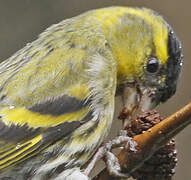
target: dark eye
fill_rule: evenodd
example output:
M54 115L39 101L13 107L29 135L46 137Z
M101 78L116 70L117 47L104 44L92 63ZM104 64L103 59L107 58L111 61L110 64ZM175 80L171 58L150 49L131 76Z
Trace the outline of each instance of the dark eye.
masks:
M158 72L159 68L159 62L157 58L153 57L149 59L146 66L146 70L147 72L152 74Z

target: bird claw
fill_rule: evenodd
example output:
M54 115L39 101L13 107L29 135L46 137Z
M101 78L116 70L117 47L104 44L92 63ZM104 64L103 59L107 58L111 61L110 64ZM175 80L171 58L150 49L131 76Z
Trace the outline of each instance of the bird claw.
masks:
M112 176L124 178L127 178L131 175L127 174L121 172L121 168L117 158L113 153L109 152L107 152L106 155L106 161L107 169L110 175Z
M89 174L95 165L98 160L103 159L106 163L107 168L109 172L112 176L118 177L125 178L129 177L129 174L127 174L121 173L121 169L120 165L116 156L111 152L113 148L120 147L127 148L131 150L132 151L136 151L136 142L133 141L132 138L128 137L126 132L125 131L121 131L119 136L110 141L98 149L98 150L93 157L91 161L86 168L84 172L87 176Z

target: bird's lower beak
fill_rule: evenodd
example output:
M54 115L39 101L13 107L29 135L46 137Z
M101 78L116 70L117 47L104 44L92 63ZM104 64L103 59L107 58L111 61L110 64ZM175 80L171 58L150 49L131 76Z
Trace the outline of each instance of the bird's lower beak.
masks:
M135 83L131 83L133 84L128 84L124 87L123 92L123 104L125 109L128 114L127 122L124 122L124 126L125 125L129 122L128 120L129 120L134 117L137 113L146 111L155 108L158 103L154 100L154 96L155 94L153 89L146 87L148 88L146 88Z

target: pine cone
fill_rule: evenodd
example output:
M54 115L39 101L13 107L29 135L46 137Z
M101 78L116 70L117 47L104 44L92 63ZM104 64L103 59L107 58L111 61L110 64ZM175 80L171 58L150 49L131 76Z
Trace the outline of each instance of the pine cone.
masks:
M148 160L138 169L134 172L132 173L132 177L138 180L170 180L174 174L175 172L175 167L177 163L177 152L175 148L175 140L173 139L160 149ZM131 120L130 124L126 126L127 134L128 136L133 137L136 135L140 134L149 129L163 120L163 118L161 118L159 114L156 110L151 110L153 111L148 111L140 115L135 119ZM125 114L124 115L123 113L119 116L125 118Z

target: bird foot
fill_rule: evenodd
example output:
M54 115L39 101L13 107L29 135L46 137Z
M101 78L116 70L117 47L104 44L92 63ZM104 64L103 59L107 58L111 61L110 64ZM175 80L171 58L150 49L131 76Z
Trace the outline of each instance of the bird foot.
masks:
M136 144L133 140L132 138L128 137L126 131L124 131L124 130L120 132L120 136L119 136L112 140L100 147L93 157L91 161L86 168L84 172L85 175L89 175L89 174L95 165L98 160L103 159L105 162L108 170L110 174L111 175L116 177L127 178L129 177L129 174L126 174L121 172L121 168L117 158L112 152L112 149L119 147L126 148L128 148L133 151L136 151Z

